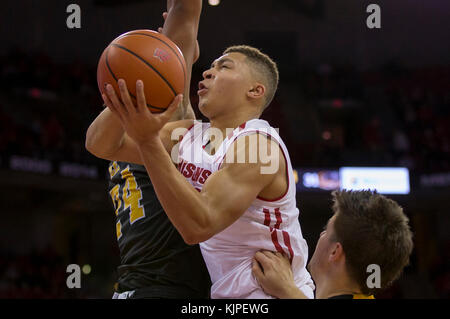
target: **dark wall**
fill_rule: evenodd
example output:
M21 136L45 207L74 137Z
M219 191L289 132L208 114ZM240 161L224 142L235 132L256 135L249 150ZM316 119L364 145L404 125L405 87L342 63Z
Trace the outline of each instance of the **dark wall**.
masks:
M447 64L450 60L450 49L448 21L450 17L450 2L443 0L423 1L419 0L373 1L348 0L344 1L323 1L323 7L318 15L311 15L287 2L267 0L254 1L223 0L219 7L210 7L205 0L199 35L202 51L202 62L206 65L228 45L249 41L249 37L256 32L259 38L267 37L264 46L282 51L296 48L297 52L280 56L299 60L283 62L295 64L305 64L325 62L334 63L350 63L365 69L396 58L408 66ZM105 46L114 38L124 32L139 28L155 29L162 24L161 14L165 7L165 1L127 1L125 5L101 5L91 0L70 1L66 0L26 0L16 1L2 1L1 17L2 21L0 55L16 45L26 50L39 50L63 60L82 57L95 63ZM382 29L370 31L366 26L366 8L369 3L380 4ZM81 29L67 29L66 24L66 6L71 3L79 4L82 12ZM289 45L282 45L279 39L273 39L274 32L296 35L283 40Z

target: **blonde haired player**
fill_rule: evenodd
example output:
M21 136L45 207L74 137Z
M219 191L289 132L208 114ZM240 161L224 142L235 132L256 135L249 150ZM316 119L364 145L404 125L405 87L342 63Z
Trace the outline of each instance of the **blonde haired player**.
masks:
M268 56L249 46L235 46L227 49L221 57L214 61L210 69L203 73L204 80L199 83L199 109L211 122L204 124L190 120L167 123L181 100L181 96L177 96L167 111L161 114L152 114L146 106L142 80L137 82L137 105L133 104L126 91L121 96L122 104L113 91L109 91L106 104L121 122L127 134L121 145L108 159L120 159L144 164L155 188L157 195L169 218L188 244L199 243L212 280L211 298L271 298L261 288L252 274L252 259L257 250L264 249L282 252L288 255L292 263L296 285L307 297L313 298L314 285L306 268L307 254L307 245L302 235L298 219L293 172L287 149L277 132L265 121L258 119L272 99L278 85L278 73L276 65ZM177 140L172 139L172 132L179 128L190 128L179 145L178 169L174 166L170 155ZM278 151L271 151L267 160L257 156L257 160L240 162L238 158L248 158L254 151L265 147ZM263 173L267 162L280 164L274 169ZM215 139L209 138L207 128L215 129ZM256 148L247 136L258 136Z

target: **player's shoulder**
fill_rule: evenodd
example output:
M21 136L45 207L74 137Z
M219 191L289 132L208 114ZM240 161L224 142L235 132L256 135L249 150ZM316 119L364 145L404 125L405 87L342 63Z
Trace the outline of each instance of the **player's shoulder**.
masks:
M243 123L239 126L239 131L253 130L257 130L268 131L276 129L274 128L273 128L269 122L263 119L258 118L254 118L247 121Z
M233 130L232 134L227 137L234 137L230 140L235 140L240 137L246 135L253 135L253 134L270 137L272 138L279 139L278 130L270 125L267 121L260 119L252 119L242 124Z
M226 152L224 163L231 164L247 164L247 166L265 166L269 163L279 163L283 158L283 152L280 151L280 144L278 140L269 135L256 130L252 130L237 135Z
M284 152L282 149L282 142L277 130L271 126L267 121L259 119L253 119L243 124L234 132L234 136L230 141L231 145L227 150L225 157L225 163L220 167L224 167L226 163L240 163L249 164L246 166L255 166L260 167L274 164L278 169L273 169L272 174L280 171L284 171ZM245 157L246 161L242 161Z
M241 145L245 145L246 148L254 146L261 147L260 143L267 145L275 144L278 145L280 138L277 129L273 128L267 121L260 119L253 119L242 124L234 133L234 137L231 142L241 142ZM253 141L249 136L257 137L257 145L252 145Z

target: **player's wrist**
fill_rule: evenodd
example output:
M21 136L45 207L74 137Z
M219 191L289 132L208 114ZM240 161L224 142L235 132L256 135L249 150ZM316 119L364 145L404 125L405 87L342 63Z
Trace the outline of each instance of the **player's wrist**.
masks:
M300 290L296 285L286 285L282 291L281 290L279 298L282 299L298 299L303 297L303 295Z
M136 143L140 149L154 150L162 143L160 137L157 135L153 136L149 136L148 138L140 140L135 140Z

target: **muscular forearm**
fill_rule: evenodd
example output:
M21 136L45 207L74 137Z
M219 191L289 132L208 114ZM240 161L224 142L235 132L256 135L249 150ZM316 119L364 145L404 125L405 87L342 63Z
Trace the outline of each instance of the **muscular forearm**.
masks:
M85 145L87 150L95 156L103 158L115 153L120 147L124 136L124 130L118 118L113 114L109 108L105 108L97 117L88 128L86 135L86 140Z
M139 145L139 149L142 160L152 181L154 187L159 200L172 223L177 229L187 243L192 244L198 243L204 237L210 222L208 208L200 193L182 176L173 164L160 139L154 139L148 141L144 144Z

